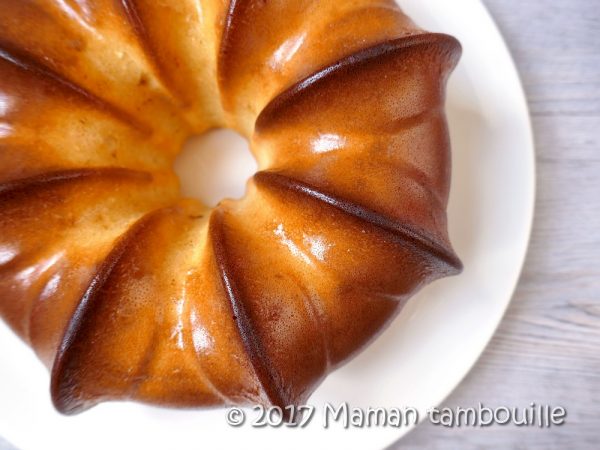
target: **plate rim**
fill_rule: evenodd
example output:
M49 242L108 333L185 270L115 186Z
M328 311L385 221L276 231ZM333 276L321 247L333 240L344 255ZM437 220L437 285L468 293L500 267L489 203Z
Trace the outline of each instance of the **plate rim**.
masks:
M527 201L528 207L528 213L526 217L526 238L519 258L517 274L509 290L509 294L500 314L499 314L486 339L482 339L477 355L469 366L465 366L464 371L457 381L443 396L437 403L438 406L443 404L465 380L478 363L489 346L506 316L508 309L512 303L523 276L525 265L530 248L535 218L535 212L537 196L537 167L535 134L527 95L519 68L503 33L493 15L483 0L476 0L489 20L507 55L511 71L517 76L521 107L525 113L525 123L527 131L527 153L531 170L528 180L530 195ZM387 444L387 448L398 444L428 418L421 416L416 425L403 430L397 439ZM395 0L399 5L401 0Z

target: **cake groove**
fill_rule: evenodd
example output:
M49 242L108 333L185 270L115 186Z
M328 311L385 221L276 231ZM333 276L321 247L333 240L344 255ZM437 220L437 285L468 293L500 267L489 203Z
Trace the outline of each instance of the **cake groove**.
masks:
M228 264L227 244L223 230L224 224L223 211L215 210L211 217L209 225L213 251L217 264L222 285L230 304L233 313L232 317L244 345L245 351L262 387L273 405L283 408L288 405L294 404L294 400L288 396L279 381L279 377L273 364L269 359L259 336L245 307L239 290L231 274Z
M229 5L227 9L225 18L224 25L221 36L221 41L219 47L219 59L222 60L224 55L227 51L227 47L229 44L229 39L231 31L233 26L234 18L236 12L242 0L230 0Z
M95 177L130 178L137 178L151 183L153 177L150 173L126 168L111 167L109 168L78 169L48 172L33 176L5 182L0 184L0 202L4 196L13 195L18 192L22 193L34 189L43 187L48 184L63 183L78 179Z
M226 77L224 66L229 50L232 31L236 12L243 0L229 0L225 15L223 29L222 29L218 47L217 64L217 81L219 85L219 96L221 104L231 109L231 106L223 94L225 91L223 87Z
M18 55L14 52L7 51L7 47L0 42L0 58L16 66L25 71L31 72L41 77L49 79L58 85L72 92L81 98L104 111L123 123L132 127L145 135L152 135L152 128L148 125L138 120L138 118L114 104L92 93L40 63L39 61L26 55Z
M437 33L421 33L407 36L391 41L381 43L356 52L323 67L315 73L296 83L279 94L266 105L257 118L255 128L258 133L268 126L277 116L279 110L303 92L319 85L337 74L350 72L373 61L379 63L381 59L408 50L429 49L433 46L438 46L443 49L446 56L449 60L450 70L457 62L460 45L456 39L449 35ZM442 75L447 71L441 71ZM441 79L442 85L445 80Z
M408 224L395 221L365 207L327 193L296 179L271 171L264 171L256 173L253 179L260 185L270 186L291 191L311 198L321 203L332 207L340 211L378 228L415 247L427 254L434 257L445 265L448 274L457 273L462 270L462 264L452 251L423 232L415 229Z
M148 59L156 71L158 78L170 94L177 93L177 101L183 103L183 99L175 86L171 82L167 74L167 71L161 62L148 36L145 25L138 11L136 4L136 0L120 0L127 19L131 25L140 45ZM179 104L179 108L184 108L190 105Z
M78 303L69 321L56 353L51 375L51 392L53 403L58 410L66 414L75 414L94 405L88 400L81 400L81 395L77 390L77 370L72 370L69 366L77 355L73 353L73 347L80 333L89 322L94 320L93 313L96 301L118 263L136 238L151 222L153 218L169 210L169 208L164 208L147 214L130 227L118 240L113 249L100 266L88 287Z

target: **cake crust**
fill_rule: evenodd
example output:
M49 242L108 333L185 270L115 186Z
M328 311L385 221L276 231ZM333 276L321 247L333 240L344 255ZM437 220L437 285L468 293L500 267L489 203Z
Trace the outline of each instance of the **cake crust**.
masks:
M0 0L0 316L29 344L51 371L51 396L61 413L76 414L106 400L130 400L175 407L261 404L283 406L303 404L324 378L371 342L419 289L438 278L458 274L462 267L448 239L446 212L450 183L450 145L444 110L446 81L460 58L460 44L452 37L420 30L391 0L230 0L161 2L146 0L78 0L73 2ZM223 200L214 209L182 197L172 165L186 138L219 127L232 128L246 137L259 166L242 200Z

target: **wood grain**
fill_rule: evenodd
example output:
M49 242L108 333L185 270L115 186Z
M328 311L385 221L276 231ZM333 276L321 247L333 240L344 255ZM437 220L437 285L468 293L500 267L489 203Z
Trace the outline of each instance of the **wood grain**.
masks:
M518 65L528 97L535 132L538 170L536 216L530 250L520 284L506 316L493 340L476 366L452 395L444 402L444 406L474 407L480 402L487 406L526 407L531 402L564 406L568 412L566 425L552 429L520 428L512 426L450 429L424 423L391 448L466 449L478 448L527 449L595 449L600 447L600 0L484 0L505 36Z

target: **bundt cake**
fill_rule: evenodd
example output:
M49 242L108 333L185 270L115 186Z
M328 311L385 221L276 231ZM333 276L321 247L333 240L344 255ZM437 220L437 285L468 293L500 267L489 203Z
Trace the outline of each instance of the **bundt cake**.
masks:
M452 36L423 32L390 0L0 0L0 313L9 326L29 344L51 371L51 397L57 410L75 414L105 400L131 400L177 407L259 404L285 406L303 403L326 375L358 352L395 316L409 297L432 280L458 273L462 267L448 240L446 214L450 174L449 139L444 112L445 82L459 59L460 45ZM241 200L223 200L214 209L182 197L172 163L187 138L218 127L234 129L247 138L260 170L248 182L246 195Z

